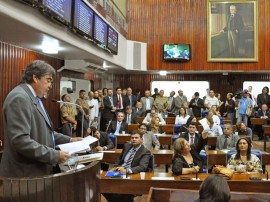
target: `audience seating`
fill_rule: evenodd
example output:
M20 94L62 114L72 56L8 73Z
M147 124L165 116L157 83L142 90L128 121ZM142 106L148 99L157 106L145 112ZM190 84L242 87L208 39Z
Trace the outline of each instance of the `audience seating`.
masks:
M175 118L177 117L167 117L166 120L166 124L175 124Z
M138 130L139 126L138 124L132 124L128 125L128 132L130 133L135 130Z
M140 125L143 121L145 117L137 117L138 122Z
M168 125L162 125L163 132L165 132L165 134L173 134L174 132L174 125L172 124Z
M270 136L270 126L268 125L263 125L264 135L264 151L266 151L266 146L267 136Z
M147 202L171 202L180 201L179 199L181 199L181 201L193 201L197 200L199 197L199 190L177 189L159 188L155 188L151 187L149 191L148 198ZM244 202L242 201L248 202L265 201L269 201L270 195L269 193L263 193L243 192L231 192L231 202Z

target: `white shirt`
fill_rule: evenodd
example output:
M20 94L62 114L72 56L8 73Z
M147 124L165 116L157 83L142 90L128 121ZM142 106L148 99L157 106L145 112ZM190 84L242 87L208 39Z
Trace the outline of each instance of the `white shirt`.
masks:
M212 105L216 105L219 106L219 102L217 98L215 97L209 97L211 96L207 97L206 96L205 103L206 104L208 105L208 108L211 108Z
M150 124L151 122L152 117L151 117L150 113L147 113L147 114L142 123L146 124ZM157 116L158 116L160 120L159 124L161 125L165 125L167 123L165 121L160 114L157 114Z
M175 124L186 124L188 119L191 117L189 115L186 115L185 117L177 115L175 119Z
M96 99L90 99L92 100L88 100L88 105L90 106L94 106L94 107L90 109L90 113L89 118L90 120L94 120L95 117L98 117L99 113L99 109L98 102Z

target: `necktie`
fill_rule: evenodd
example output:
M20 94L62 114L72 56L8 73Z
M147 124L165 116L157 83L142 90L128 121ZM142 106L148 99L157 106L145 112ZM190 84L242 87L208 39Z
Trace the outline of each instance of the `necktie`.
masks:
M37 96L36 98L43 111L45 115L45 117L47 121L50 125L51 127L51 123L48 116L43 104L40 98ZM55 143L53 131L51 135L52 135L52 143L54 149L55 147Z
M131 116L130 118L131 115L129 113L128 118L128 123L130 126L131 122Z
M121 103L121 97L122 96L118 95L118 105L120 110L122 108Z
M228 147L228 136L225 136L224 144L223 149L227 149Z
M125 166L123 167L126 168L130 168L132 161L136 152L137 151L133 148L131 153L127 161Z
M130 102L130 106L132 106L132 98L133 97L129 96Z
M191 138L190 143L190 145L193 145L194 143L194 137L193 136L189 137Z
M117 122L117 127L115 133L115 134L119 134L121 123L119 122Z
M112 108L113 106L113 102L111 96L109 96L109 98Z

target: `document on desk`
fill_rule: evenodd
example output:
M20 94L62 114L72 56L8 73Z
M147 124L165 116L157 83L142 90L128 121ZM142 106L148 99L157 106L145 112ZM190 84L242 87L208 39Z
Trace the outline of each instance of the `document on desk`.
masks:
M79 163L88 163L94 161L102 160L103 158L103 153L93 153L95 154L91 154L83 155L78 157Z
M82 141L80 141L72 142L64 144L61 144L57 146L61 149L59 150L65 151L70 153L68 154L71 154L82 151L87 150L89 149L89 145L97 141L98 141L98 139L94 137L90 136L85 137Z

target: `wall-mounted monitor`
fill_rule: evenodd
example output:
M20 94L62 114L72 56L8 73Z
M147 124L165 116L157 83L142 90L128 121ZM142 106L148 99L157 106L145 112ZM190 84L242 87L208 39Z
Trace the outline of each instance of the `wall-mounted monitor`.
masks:
M109 26L108 27L108 40L107 47L111 52L112 53L117 55L118 51L118 34L114 29Z
M72 25L71 24L71 16L72 0L40 0L41 5L43 13L56 20L68 26Z
M94 16L94 29L93 33L94 41L100 45L104 48L108 47L107 46L107 41L108 27L107 23L96 14Z
M92 39L93 37L93 21L94 11L85 3L81 0L75 0L74 3L74 8L73 23L73 27L76 32L85 37L89 39L89 38Z
M183 61L188 61L190 60L191 52L190 48L190 44L175 43L173 44L163 44L163 60L166 61L174 62Z

